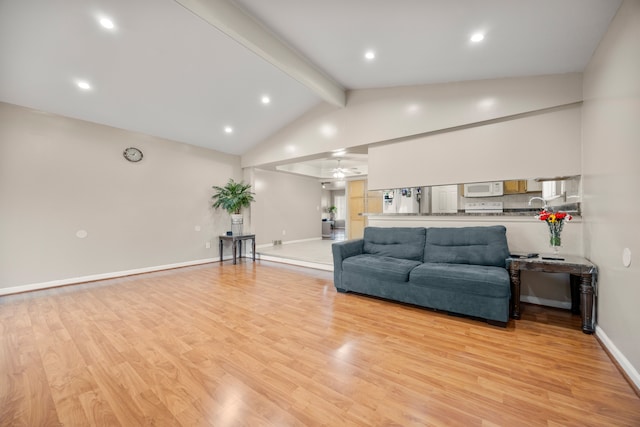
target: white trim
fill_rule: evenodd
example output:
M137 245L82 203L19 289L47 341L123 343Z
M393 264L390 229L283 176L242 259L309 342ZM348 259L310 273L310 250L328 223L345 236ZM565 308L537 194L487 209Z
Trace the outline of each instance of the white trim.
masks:
M598 326L596 326L596 335L602 343L624 371L628 377L635 385L640 390L640 374L638 371L608 337L604 331Z
M571 302L562 301L554 300L532 296L526 295L521 295L520 300L522 302L532 303L533 304L547 306L564 309L571 309Z
M57 280L39 283L30 284L4 288L0 288L0 296L50 288L107 279L165 270L177 268L197 265L215 262L219 262L219 258L204 259L184 262L164 265L147 267L123 271L105 273ZM231 259L231 256L223 258L226 259Z
M313 237L315 238L300 239L298 240L284 241L283 244L302 243L311 241L322 240L322 238L320 237Z
M322 240L322 238L320 237L316 237L312 238L302 239L297 240L285 241L282 242L283 245L287 244L300 243L312 241ZM274 247L273 243L266 243L264 244L256 245L256 249L266 248L269 247Z
M283 258L261 254L257 254L256 258L261 260L282 263L321 270L328 271L333 271L333 265L318 263L311 262L287 258Z

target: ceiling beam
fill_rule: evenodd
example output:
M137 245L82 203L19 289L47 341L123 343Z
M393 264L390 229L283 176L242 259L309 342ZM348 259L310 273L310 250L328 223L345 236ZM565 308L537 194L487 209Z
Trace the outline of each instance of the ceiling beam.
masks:
M346 96L344 88L317 68L307 59L285 44L256 19L240 8L229 0L174 0L184 7L284 72L314 92L320 97L331 104L342 107L346 105Z

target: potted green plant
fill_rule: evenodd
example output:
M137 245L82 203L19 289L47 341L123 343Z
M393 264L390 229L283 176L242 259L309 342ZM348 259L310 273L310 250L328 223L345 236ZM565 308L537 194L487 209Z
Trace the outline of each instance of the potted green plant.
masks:
M330 206L328 209L328 211L330 215L330 220L334 220L335 219L335 215L337 212L337 207L335 206Z
M211 187L217 192L211 197L214 201L212 206L217 209L221 208L227 211L231 216L232 234L242 234L243 217L241 213L242 208L250 207L250 203L254 201L254 193L250 191L252 185L242 182L236 182L230 178L228 182L224 187L215 186Z

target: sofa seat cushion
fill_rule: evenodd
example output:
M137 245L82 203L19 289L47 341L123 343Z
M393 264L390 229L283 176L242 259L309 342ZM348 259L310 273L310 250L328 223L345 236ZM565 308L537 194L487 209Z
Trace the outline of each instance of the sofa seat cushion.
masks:
M411 270L410 283L414 285L445 289L449 289L455 292L501 298L510 297L510 280L508 272L505 268L489 266L468 265L462 264L425 263Z
M418 261L400 259L391 257L367 254L353 256L345 259L342 264L343 272L348 273L354 273L363 276L374 276L378 279L383 280L388 280L392 282L407 282L411 271L422 263Z

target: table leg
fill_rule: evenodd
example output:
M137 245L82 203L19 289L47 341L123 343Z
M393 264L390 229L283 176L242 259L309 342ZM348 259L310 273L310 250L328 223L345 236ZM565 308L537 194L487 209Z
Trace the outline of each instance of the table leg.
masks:
M520 272L519 266L517 266L515 262L512 262L510 266L511 289L512 307L512 317L515 319L520 319L521 316L520 311L520 295L521 291Z
M242 250L243 241L241 240L239 240L239 251L238 258L242 258L243 255L241 254L243 253Z
M237 252L236 254L237 248L237 242L235 239L233 242L233 264L235 265L237 262Z
M574 314L580 314L580 277L571 273L570 278L571 305L571 312Z
M224 261L223 260L223 240L221 239L219 239L219 248L220 262Z
M580 288L582 312L582 329L584 333L591 334L595 331L594 327L593 310L594 295L593 280L593 276L591 273L581 274L581 283Z
M256 248L255 238L253 238L252 241L252 254L253 262L255 262Z

